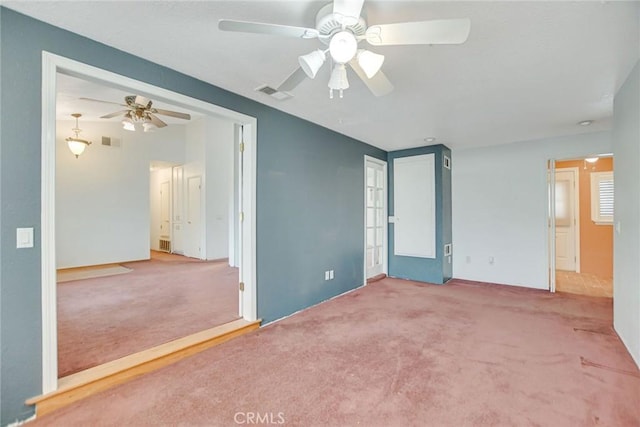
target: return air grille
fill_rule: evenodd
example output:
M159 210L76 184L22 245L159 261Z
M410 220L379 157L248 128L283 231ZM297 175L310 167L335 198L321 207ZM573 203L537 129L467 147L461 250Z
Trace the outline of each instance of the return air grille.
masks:
M159 245L160 251L169 252L171 251L171 244L170 240L164 239L160 239L159 241Z

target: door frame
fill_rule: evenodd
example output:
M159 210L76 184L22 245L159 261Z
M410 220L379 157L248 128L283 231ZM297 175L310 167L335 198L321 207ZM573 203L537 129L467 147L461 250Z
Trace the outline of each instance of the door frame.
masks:
M558 171L572 172L574 181L573 195L574 207L573 205L574 219L574 240L575 268L575 272L580 273L581 270L580 265L580 182L579 184L580 175L578 167L555 168L555 163L563 160L554 160L554 178L553 182L555 183L556 175ZM554 257L555 255L555 229L556 225L554 220ZM554 193L553 203L555 204L555 195ZM555 212L555 206L554 207L554 214Z
M364 221L363 225L364 235L363 246L364 250L363 267L364 286L367 284L367 264L366 260L367 242L366 230L367 226L367 163L370 162L382 166L383 170L383 210L384 218L383 241L383 261L382 270L383 274L388 274L388 178L387 161L381 160L377 158L366 155L364 155L363 192L364 197L363 200L363 217Z
M55 219L56 119L56 97L57 91L56 74L61 73L91 81L128 90L133 90L159 100L168 101L177 106L198 111L208 115L223 117L242 125L245 130L245 136L243 182L245 187L243 194L243 220L239 225L244 229L242 234L241 275L245 284L244 291L239 291L243 309L242 317L246 320L253 321L257 319L256 278L256 204L257 118L247 115L96 67L45 51L42 54L41 172L41 231L40 235L41 251L42 353L42 394L49 393L58 388L57 343Z

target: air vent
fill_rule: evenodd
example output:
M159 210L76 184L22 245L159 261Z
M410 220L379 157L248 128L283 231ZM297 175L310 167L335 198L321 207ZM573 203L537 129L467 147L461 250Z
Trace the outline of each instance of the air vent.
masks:
M170 240L164 239L160 239L159 242L159 247L160 251L167 252L171 252L171 244Z
M120 140L118 139L106 136L102 136L102 145L105 146L116 147L120 147Z
M291 95L287 93L278 91L278 90L267 85L263 85L255 89L256 91L261 92L272 97L273 98L277 100L284 100L292 97L291 96Z

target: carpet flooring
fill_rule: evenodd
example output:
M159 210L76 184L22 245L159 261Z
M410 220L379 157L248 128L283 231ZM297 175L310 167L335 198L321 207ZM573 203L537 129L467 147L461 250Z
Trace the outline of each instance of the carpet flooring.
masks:
M494 285L475 284L453 280L444 287L386 278L118 387L103 392L36 420L35 426L122 426L137 425L226 426L242 424L263 424L301 426L634 426L640 425L640 373L612 328L612 300Z
M238 318L238 270L230 267L226 262L205 262L175 255L154 253L152 260L122 264L133 271L127 274L62 283L57 286L58 326L58 372L61 377L209 328L231 321Z

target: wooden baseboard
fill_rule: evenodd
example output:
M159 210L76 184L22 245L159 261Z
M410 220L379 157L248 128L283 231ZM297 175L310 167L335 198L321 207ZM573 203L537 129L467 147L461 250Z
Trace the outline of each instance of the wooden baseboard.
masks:
M156 370L231 339L259 328L261 320L250 322L240 319L235 321L181 338L144 351L127 356L59 379L57 390L43 395L31 398L26 401L26 405L36 405L36 416L39 417L79 400L130 380L146 373Z

